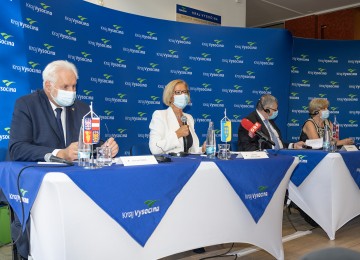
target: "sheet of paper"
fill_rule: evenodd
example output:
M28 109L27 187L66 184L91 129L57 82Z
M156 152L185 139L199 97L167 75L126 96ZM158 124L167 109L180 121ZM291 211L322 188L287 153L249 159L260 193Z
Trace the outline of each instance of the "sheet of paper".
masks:
M310 139L306 140L305 144L312 147L312 149L318 149L322 148L323 144L323 139L321 138L317 138L319 139Z

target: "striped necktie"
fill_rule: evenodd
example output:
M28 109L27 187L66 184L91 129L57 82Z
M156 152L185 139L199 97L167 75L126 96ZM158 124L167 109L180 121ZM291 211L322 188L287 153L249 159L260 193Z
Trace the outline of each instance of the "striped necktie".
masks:
M278 150L279 149L280 149L279 141L275 134L272 130L272 126L271 128L269 121L265 119L264 122L266 126L267 127L272 140L275 144L274 148Z

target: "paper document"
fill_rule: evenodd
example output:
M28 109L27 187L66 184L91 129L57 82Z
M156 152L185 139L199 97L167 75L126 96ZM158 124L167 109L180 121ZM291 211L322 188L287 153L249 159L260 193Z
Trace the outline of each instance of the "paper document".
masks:
M323 139L321 138L317 138L319 139L310 139L306 140L305 144L308 146L311 146L313 150L314 149L318 149L322 148L323 144Z

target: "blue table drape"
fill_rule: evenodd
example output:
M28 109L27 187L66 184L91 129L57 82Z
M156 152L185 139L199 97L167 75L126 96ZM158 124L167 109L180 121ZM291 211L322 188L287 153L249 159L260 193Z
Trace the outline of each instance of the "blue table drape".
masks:
M273 195L294 159L292 156L274 156L270 155L271 159L261 159L251 160L235 159L223 161L218 159L211 160L201 156L190 156L183 158L172 158L172 163L163 163L155 165L133 166L114 165L93 170L87 170L77 166L67 167L40 165L36 163L14 162L0 162L0 184L10 204L21 220L23 215L17 183L19 172L23 171L19 180L20 192L23 198L24 214L23 224L27 221L32 206L35 200L43 178L47 172L61 172L65 174L101 208L127 231L129 235L141 245L144 246L179 193L197 169L202 161L213 161L224 175L248 209L256 224L263 214Z
M285 150L268 150L269 155L270 154L277 155L284 155L297 156L299 159L299 163L295 169L290 179L292 183L294 183L297 187L301 185L302 183L306 178L318 164L327 154L328 153L321 150L289 150L283 149Z
M270 156L272 160L264 159L242 160L241 166L236 160L230 160L226 161L216 160L215 162L245 205L256 223L259 221L274 194L285 175L288 169L294 161L294 158L290 156Z
M346 165L349 170L351 175L358 186L360 190L360 152L355 151L349 152L346 151L342 152L342 151L338 153L340 153Z

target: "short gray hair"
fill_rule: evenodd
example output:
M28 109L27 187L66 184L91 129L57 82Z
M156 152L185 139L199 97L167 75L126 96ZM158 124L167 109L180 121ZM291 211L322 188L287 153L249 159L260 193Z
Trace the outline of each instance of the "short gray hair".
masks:
M57 72L62 69L71 70L75 75L77 80L78 78L78 72L75 65L72 63L68 61L64 60L57 60L48 64L45 68L42 73L43 82L43 86L45 89L45 82L48 81L54 83L57 81L58 77Z
M263 110L267 108L265 107L271 107L274 103L278 104L278 100L273 96L269 94L265 94L261 96L257 104L256 109L259 110Z

